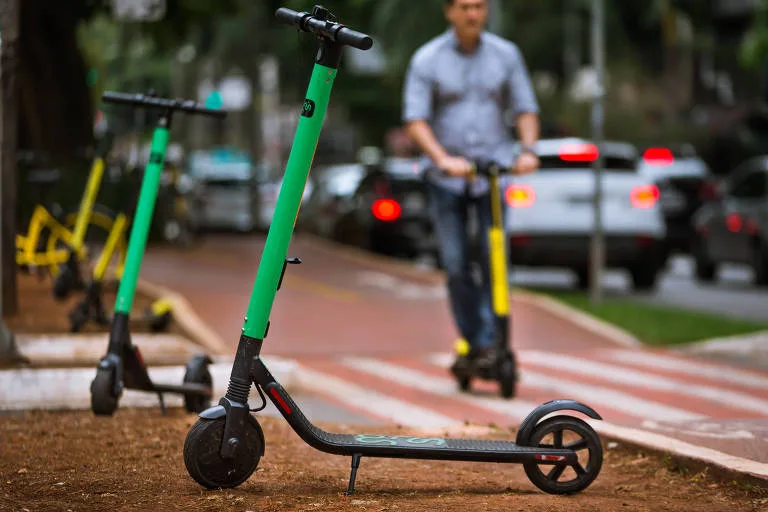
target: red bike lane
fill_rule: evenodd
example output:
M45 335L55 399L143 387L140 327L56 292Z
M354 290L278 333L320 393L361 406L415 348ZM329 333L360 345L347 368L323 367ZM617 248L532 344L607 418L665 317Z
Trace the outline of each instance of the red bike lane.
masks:
M571 398L590 405L603 416L603 432L637 442L676 449L768 477L768 371L747 370L666 350L623 346L538 305L513 297L512 344L520 362L521 378L515 400L502 400L494 384L475 382L471 393L460 393L446 369L454 336L442 275L297 234L287 255L302 257L303 264L289 266L270 317L271 325L262 352L298 361L304 389L356 413L385 422L430 428L465 424L515 425L538 404L557 398ZM210 235L198 246L186 252L162 247L147 251L140 277L182 293L202 320L227 343L234 354L264 241L264 236Z

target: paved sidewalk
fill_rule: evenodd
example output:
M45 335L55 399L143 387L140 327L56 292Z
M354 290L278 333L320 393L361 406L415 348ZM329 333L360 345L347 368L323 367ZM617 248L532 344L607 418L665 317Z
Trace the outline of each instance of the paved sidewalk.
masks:
M380 421L422 427L453 425L462 423L512 425L537 405L554 398L573 398L594 407L605 420L593 423L603 434L691 456L768 478L768 372L672 351L638 347L584 323L575 324L564 315L518 295L513 297L513 344L520 358L522 378L515 401L500 400L495 386L479 384L471 394L460 394L446 369L451 354L446 353L454 334L445 299L441 276L300 236L296 237L288 255L302 257L304 265L289 267L271 315L271 328L262 352L295 360L300 365L296 376L306 389L352 411ZM215 236L188 254L166 249L149 251L142 272L143 278L178 291L234 352L263 242L261 237Z

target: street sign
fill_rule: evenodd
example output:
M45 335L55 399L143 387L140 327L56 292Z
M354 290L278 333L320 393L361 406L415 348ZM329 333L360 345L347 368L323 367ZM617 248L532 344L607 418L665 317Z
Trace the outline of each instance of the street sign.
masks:
M166 0L111 0L112 8L112 14L115 19L128 22L155 22L160 20L165 16L166 10Z

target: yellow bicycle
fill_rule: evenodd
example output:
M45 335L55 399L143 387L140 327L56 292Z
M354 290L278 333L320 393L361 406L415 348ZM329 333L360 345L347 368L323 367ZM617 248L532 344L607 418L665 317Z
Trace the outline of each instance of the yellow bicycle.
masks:
M116 279L120 279L125 258L126 244L124 236L110 236L114 233L120 234L120 219L108 209L95 203L101 184L105 167L104 155L97 154L93 161L85 189L78 210L58 216L41 203L34 208L26 234L16 234L16 264L29 269L47 269L54 279L53 294L58 299L66 298L72 290L83 286L81 265L87 264L90 256L95 255L106 238L106 249L112 244L111 254L118 255L114 271ZM56 169L39 170L29 178L32 183L51 185L58 180ZM105 264L101 275L107 271Z

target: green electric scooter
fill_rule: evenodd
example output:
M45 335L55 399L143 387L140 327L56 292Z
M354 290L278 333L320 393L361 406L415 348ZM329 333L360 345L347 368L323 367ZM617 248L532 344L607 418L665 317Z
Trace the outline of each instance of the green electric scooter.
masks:
M261 406L252 411L258 411L266 406L265 393L297 434L309 445L324 452L351 457L351 471L347 493L352 493L360 460L362 456L506 463L522 463L527 475L536 486L549 493L563 494L581 491L590 485L600 472L602 461L602 447L599 437L588 423L571 415L561 414L543 419L552 412L573 409L595 419L602 419L592 408L572 400L554 400L538 406L521 423L515 442L468 439L329 433L312 424L285 390L275 379L259 355L268 330L270 313L288 263L300 263L286 256L343 49L346 45L367 51L374 43L370 37L332 21L330 13L320 6L314 6L312 13L299 13L282 7L276 14L280 21L316 35L318 42L315 65L301 112L294 140L242 329L227 392L218 405L204 411L188 433L184 446L184 459L187 470L195 481L207 488L232 488L246 481L255 471L264 452L264 434L247 402L251 387L255 386L262 400ZM564 432L574 433L575 440L564 441Z
M221 118L226 116L225 112L208 108L191 100L167 99L139 94L129 94L114 92L105 92L102 97L103 101L135 107L159 110L160 114L153 133L149 158L145 169L133 220L122 277L119 284L111 328L107 353L99 362L95 378L91 384L91 408L96 415L112 415L117 408L123 389L132 389L158 394L161 410L165 413L164 393L177 393L183 395L186 409L191 412L200 412L209 406L212 393L212 379L208 367L213 361L206 355L195 356L187 364L182 385L158 384L151 381L146 366L138 347L131 343L129 328L129 318L134 298L142 259L145 249L161 177L173 114L178 111Z

